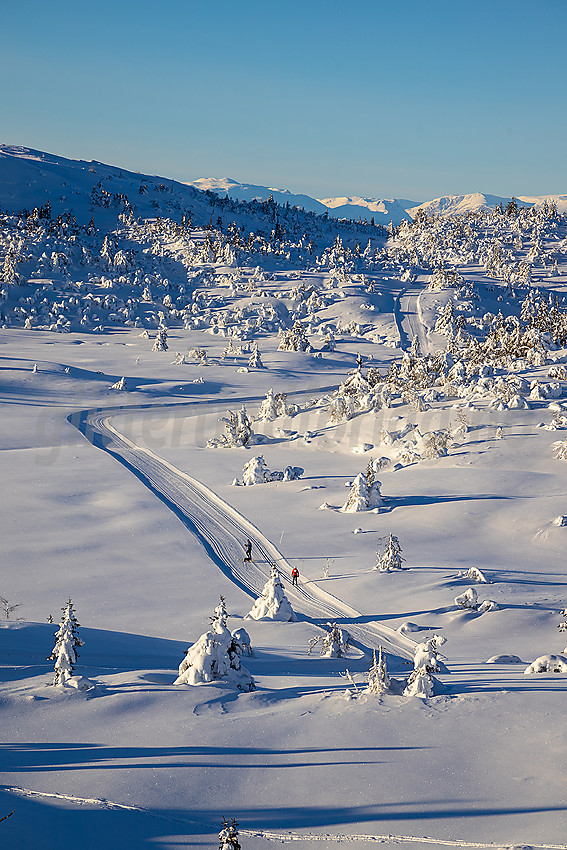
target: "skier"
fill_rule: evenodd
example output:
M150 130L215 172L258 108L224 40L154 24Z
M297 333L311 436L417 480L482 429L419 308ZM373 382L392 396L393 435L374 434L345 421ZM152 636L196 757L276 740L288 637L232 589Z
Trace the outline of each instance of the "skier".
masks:
M292 586L298 586L299 570L295 567L294 566L291 572L292 580Z
M249 538L247 541L245 547L245 555L244 562L251 562L252 560L252 544Z

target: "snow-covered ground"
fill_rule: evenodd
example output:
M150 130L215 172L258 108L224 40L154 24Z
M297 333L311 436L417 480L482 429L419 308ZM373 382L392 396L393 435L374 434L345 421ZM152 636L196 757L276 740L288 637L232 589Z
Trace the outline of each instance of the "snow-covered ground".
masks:
M558 629L566 603L567 468L560 455L567 428L566 338L567 220L550 207L509 216L491 212L403 225L392 239L344 230L339 241L316 219L312 235L273 233L280 208L241 205L208 231L210 198L193 194L191 223L181 220L190 196L173 186L167 210L158 178L116 173L129 202L95 193L87 186L110 168L4 149L13 187L4 191L0 221L2 285L0 348L4 501L0 519L4 565L0 590L10 617L0 617L1 816L2 847L52 849L67 841L84 848L215 846L223 817L237 819L242 847L258 850L271 841L355 845L567 848L564 711L567 683L565 672L524 673L537 657L562 656L567 637ZM207 630L220 595L227 601L229 630L247 629L255 655L241 658L257 687L239 691L232 676L196 686L174 683L185 652ZM52 686L54 634L69 596L80 624L75 686ZM417 645L436 634L446 639L433 697L403 695ZM276 564L296 619L246 619ZM364 693L373 650L383 645L392 686L383 693ZM319 651L331 621L351 635L347 655ZM52 216L11 214L34 205L30 173L42 169L40 206L51 197ZM403 569L375 569L390 534L400 541ZM81 226L55 220L63 194L61 168ZM243 467L261 455L271 480L245 487ZM376 500L360 512L344 511L352 491L365 485ZM243 561L247 538L252 542L252 563Z

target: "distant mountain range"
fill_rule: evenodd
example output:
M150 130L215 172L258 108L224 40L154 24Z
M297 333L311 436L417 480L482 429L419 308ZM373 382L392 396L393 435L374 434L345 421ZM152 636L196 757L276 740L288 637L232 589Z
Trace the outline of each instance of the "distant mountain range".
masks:
M376 224L388 225L391 221L396 227L403 220L411 220L419 209L424 209L428 215L461 215L481 209L490 210L501 204L505 207L512 198L478 193L445 196L421 203L406 199L384 199L353 197L335 197L316 199L307 195L293 193L286 189L241 183L230 178L201 178L187 184L199 189L212 191L222 196L227 196L239 200L267 199L271 194L277 203L300 207L321 214L327 211L330 217L340 219L345 218L355 220L361 218L369 221L372 217ZM519 204L530 206L542 203L546 200L554 200L560 212L567 212L567 195L556 194L545 196L517 196Z

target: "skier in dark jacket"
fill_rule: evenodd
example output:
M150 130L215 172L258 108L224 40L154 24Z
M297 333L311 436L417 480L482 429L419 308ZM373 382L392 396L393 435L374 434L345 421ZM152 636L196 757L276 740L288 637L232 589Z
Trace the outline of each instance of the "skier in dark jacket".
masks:
M243 560L246 562L251 562L252 560L252 544L249 538L247 541L245 547L245 557Z

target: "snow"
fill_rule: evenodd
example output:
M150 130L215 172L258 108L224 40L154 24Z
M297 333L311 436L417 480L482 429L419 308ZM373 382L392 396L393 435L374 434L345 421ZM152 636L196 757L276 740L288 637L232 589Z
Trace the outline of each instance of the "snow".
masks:
M433 356L450 338L432 330L447 301L480 341L501 312L519 319L527 292L567 295L566 219L512 220L472 214L470 246L450 218L372 244L371 257L355 258L369 238L342 230L343 252L321 222L313 254L286 242L289 258L271 249L215 260L200 253L211 204L190 187L159 190L162 179L4 145L0 156L1 262L9 242L20 251L17 285L5 281L0 332L2 429L0 434L5 490L0 522L4 562L0 616L1 818L3 847L56 849L66 837L87 850L217 845L223 817L236 819L243 850L259 850L274 840L397 846L566 848L564 715L567 683L562 614L566 604L564 568L565 466L552 452L566 425L544 397L516 407L509 403L553 382L565 398L567 349L557 342L470 374L474 359L446 354L446 371L461 361L451 379L416 386L428 409L415 402L412 339ZM91 189L100 179L135 200L141 225L118 222L119 210L94 205L97 233L87 238L91 259L83 264L70 236L30 230L20 246L16 224L4 213L51 201L56 216L64 186L80 221L89 224ZM238 671L197 684L175 684L185 652L207 634L237 645L256 690L240 690ZM247 487L230 486L259 450L236 441L221 450L206 447L225 427L218 419L246 407L268 469L304 468L303 478ZM336 392L359 368L367 386L387 388L385 376L404 351L412 359L386 404L361 406L350 418L329 424L328 407ZM72 677L54 687L52 652L60 609L72 598L83 644ZM274 563L296 620L244 619L268 582ZM371 461L381 480L380 507L354 513L337 510ZM423 673L404 696L416 655L431 667L433 635L446 638L433 696ZM329 622L351 637L346 657L308 654L310 642L326 633ZM364 694L374 650L382 646L394 688ZM431 292L431 244L465 282ZM125 256L135 251L132 270L102 268L105 227ZM403 548L404 569L387 572L372 569L390 534ZM300 320L313 351L279 350L278 332ZM187 206L194 216L189 235L159 231L144 218L171 215L178 225ZM526 258L537 229L541 252L530 264L532 283L503 279ZM418 438L441 432L453 435L442 453L426 458L416 449ZM259 422L256 416L271 387L287 396L285 411ZM262 211L234 207L236 223L268 230ZM226 598L227 624L217 633L209 620L221 594ZM472 584L488 612L455 606ZM167 350L152 351L162 312L167 320ZM497 237L512 255L496 262L488 249ZM258 340L264 368L243 371ZM66 271L51 262L52 253L68 252ZM253 542L253 563L242 562L247 537ZM321 350L330 327L336 350ZM291 587L291 567L301 571L299 587ZM81 326L83 307L92 324ZM152 188L138 197L141 181Z

